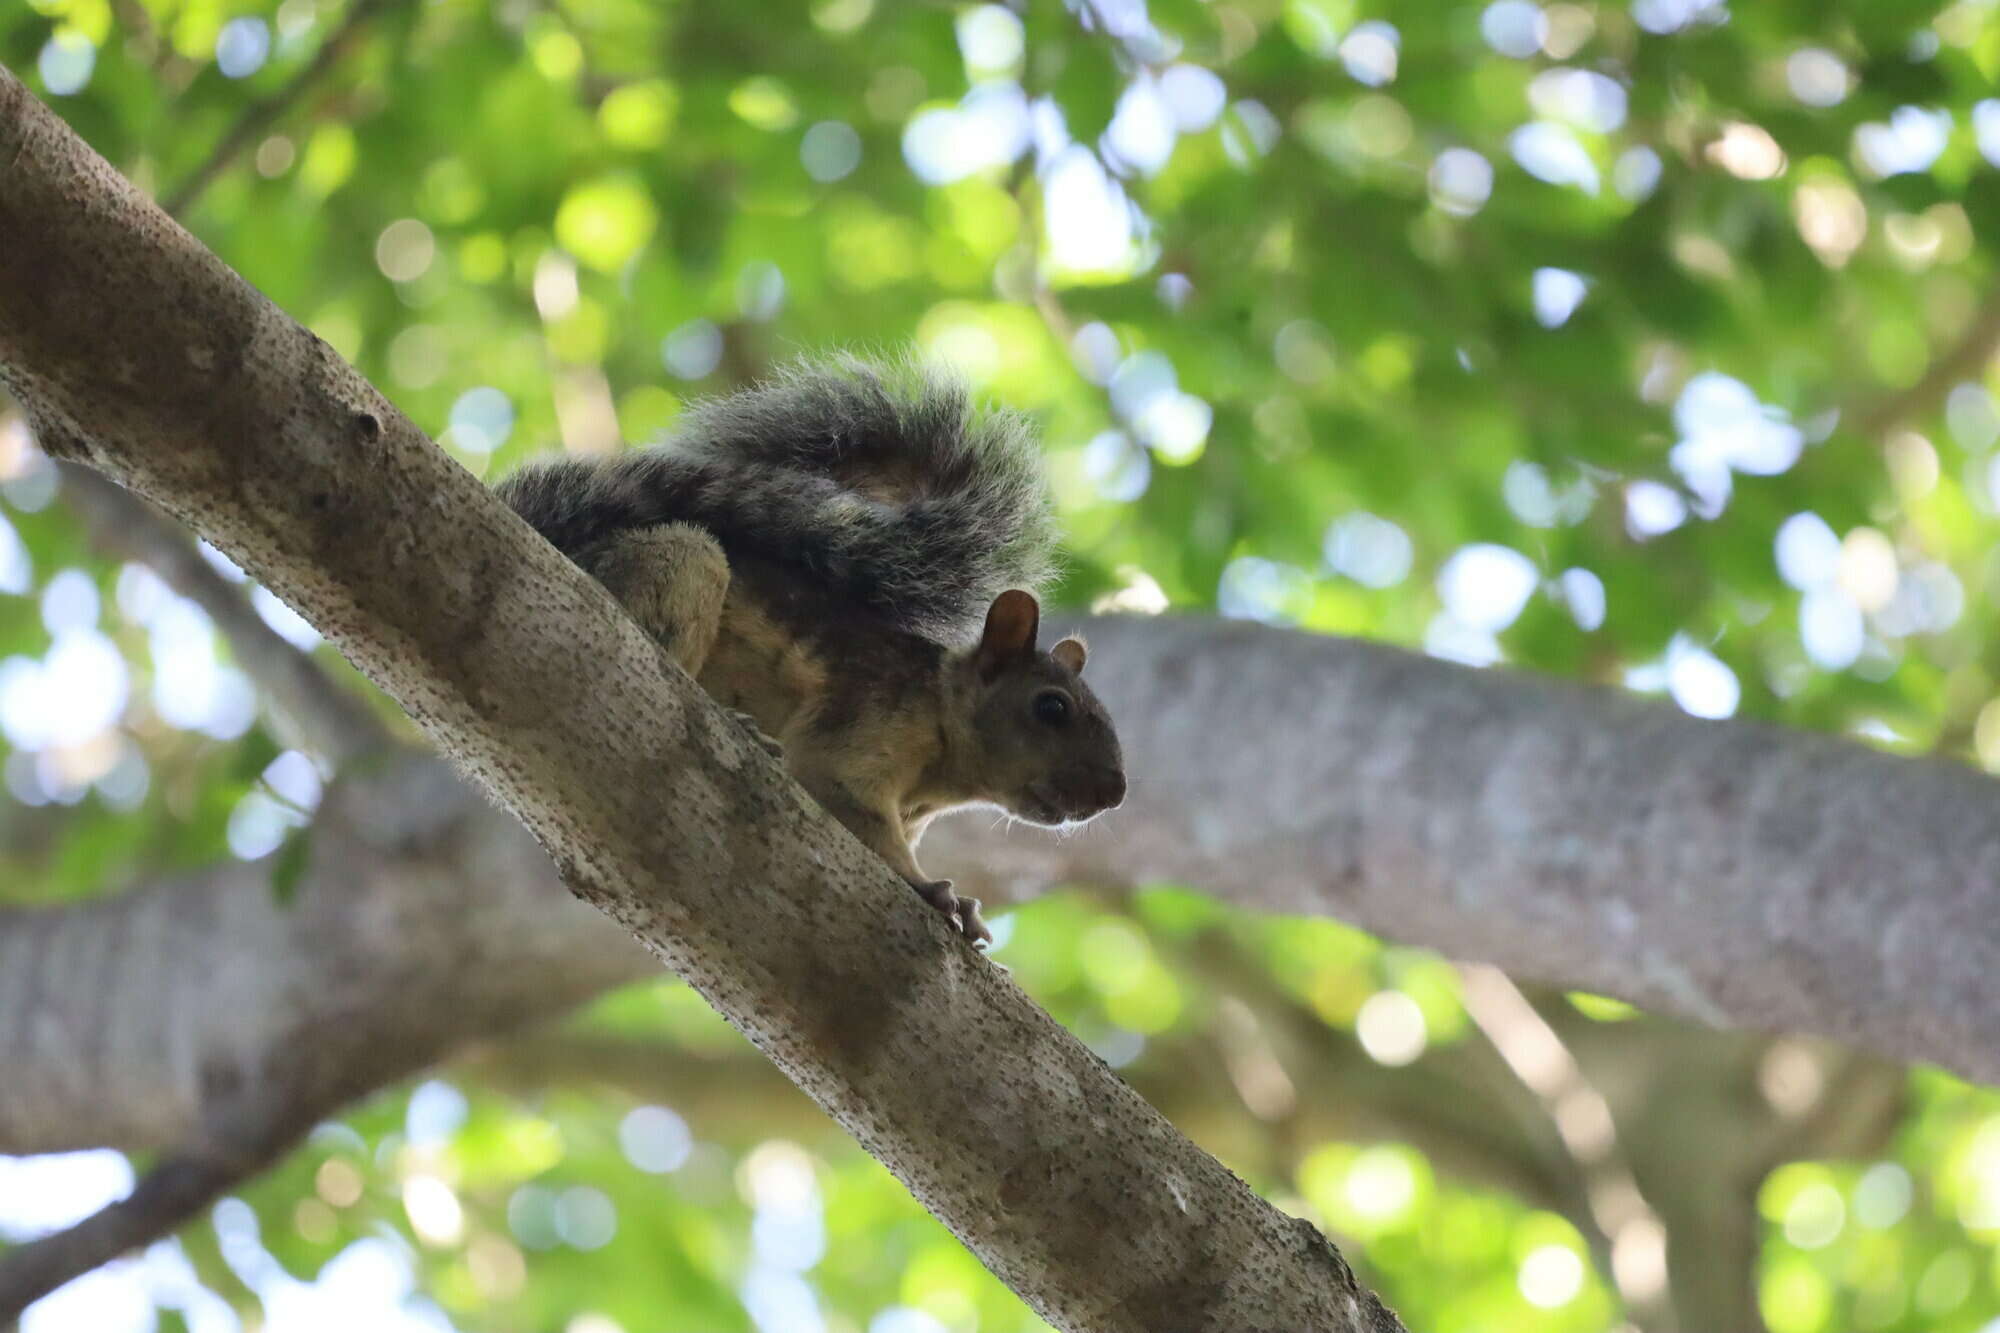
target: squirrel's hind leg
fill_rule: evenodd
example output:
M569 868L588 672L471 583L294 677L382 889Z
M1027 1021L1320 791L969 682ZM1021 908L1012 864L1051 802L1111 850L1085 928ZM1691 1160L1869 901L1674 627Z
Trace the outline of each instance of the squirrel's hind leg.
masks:
M620 532L593 552L587 566L647 632L660 642L683 670L698 678L717 639L731 576L726 557L712 534L687 523L669 523ZM783 745L764 733L749 713L730 711L759 746L775 757L782 757Z
M689 676L698 676L717 638L731 574L720 544L704 530L686 523L670 523L620 532L593 551L588 567L644 629L659 641Z

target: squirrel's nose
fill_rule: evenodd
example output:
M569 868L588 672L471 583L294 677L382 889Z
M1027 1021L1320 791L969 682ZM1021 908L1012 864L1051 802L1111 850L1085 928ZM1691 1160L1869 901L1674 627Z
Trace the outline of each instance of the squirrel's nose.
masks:
M1098 789L1099 802L1102 809L1114 809L1121 805L1127 793L1127 780L1121 769L1106 769L1100 771Z

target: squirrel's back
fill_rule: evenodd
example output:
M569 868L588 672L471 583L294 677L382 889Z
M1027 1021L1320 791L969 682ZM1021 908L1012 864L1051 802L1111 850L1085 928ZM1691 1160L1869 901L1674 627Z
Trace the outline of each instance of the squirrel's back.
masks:
M605 459L561 459L526 467L499 484L499 495L557 547L588 568L592 547L619 531L669 522L692 522L712 532L727 551L747 551L789 567L833 596L854 599L903 628L946 643L976 634L991 598L1010 587L1037 591L1049 574L1054 540L1038 447L1027 421L1010 412L974 413L961 382L934 371L847 359L835 364L798 364L747 390L695 404L662 443Z

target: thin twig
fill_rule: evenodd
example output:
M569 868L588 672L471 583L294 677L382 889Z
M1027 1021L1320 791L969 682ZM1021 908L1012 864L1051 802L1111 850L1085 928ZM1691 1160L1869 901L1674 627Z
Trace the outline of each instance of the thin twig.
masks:
M1607 1100L1587 1078L1561 1037L1513 982L1495 967L1468 964L1460 965L1465 1011L1518 1080L1539 1100L1564 1146L1584 1175L1590 1220L1606 1246L1607 1270L1628 1310L1652 1330L1670 1330L1675 1324L1665 1265L1666 1227L1644 1196L1618 1142L1614 1120Z
M141 1180L131 1195L94 1213L68 1229L29 1242L0 1255L0 1329L10 1329L26 1307L76 1277L175 1229L264 1162L239 1167L190 1158L175 1158L163 1163Z
M1880 440L1899 427L1933 413L1944 396L1960 382L1977 377L1984 365L2000 353L2000 283L1986 294L1972 320L1956 342L1934 361L1924 375L1913 385L1855 414L1853 430L1864 439Z
M176 1230L240 1182L262 1172L292 1148L317 1119L312 1099L297 1099L281 1061L267 1085L248 1088L211 1108L203 1146L166 1157L146 1173L127 1197L101 1209L68 1228L17 1246L0 1256L0 1330L12 1330L26 1307L77 1277Z
M173 590L203 608L229 645L237 662L297 731L296 740L337 765L389 744L389 732L356 692L341 687L315 661L268 626L236 587L204 560L189 537L173 522L136 495L88 467L61 462L62 494L101 547L145 564Z
M356 0L341 25L324 40L311 62L282 87L245 107L205 160L160 201L162 209L179 218L240 153L332 69L361 30L387 4L388 0Z
M202 606L228 642L241 666L300 731L300 740L336 764L387 744L388 732L353 694L339 687L311 660L268 627L240 594L200 558L184 531L150 505L96 472L62 463L65 494L101 544L148 565L175 591ZM388 0L356 0L339 27L328 35L310 63L277 91L246 106L203 163L166 197L161 207L180 217L242 150L332 69L368 21L384 8Z

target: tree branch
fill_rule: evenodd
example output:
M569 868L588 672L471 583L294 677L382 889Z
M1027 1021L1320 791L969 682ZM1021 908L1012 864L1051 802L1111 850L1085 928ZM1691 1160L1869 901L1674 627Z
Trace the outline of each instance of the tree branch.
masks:
M469 1040L502 1036L658 969L626 933L563 893L545 856L517 824L430 756L401 754L342 777L330 786L306 835L307 862L288 904L271 890L271 862L231 862L72 906L0 912L0 1069L0 1152L36 1154L107 1145L174 1156L200 1152L229 1089L272 1084L284 1070L284 1091L313 1117L448 1055ZM300 1049L319 1053L309 1065L295 1059Z
M1697 720L1657 701L1501 670L1474 670L1381 646L1234 622L1086 619L1093 675L1120 724L1133 785L1125 807L1056 843L975 817L945 821L928 836L924 854L975 893L1005 901L1054 882L1193 884L1244 907L1343 919L1379 935L1498 966L1513 977L1604 994L1707 1025L1820 1034L1906 1062L1928 1059L1974 1079L2000 1082L2000 917L1990 907L2000 876L2000 783L1955 763L1897 758L1847 741L1750 722Z
M389 0L355 0L342 23L322 43L310 63L274 92L245 106L206 159L160 202L164 212L181 217L234 159L335 66L369 21L385 8Z
M0 1026L0 1066L10 1072L0 1097L0 1144L9 1152L57 1151L105 1144L166 1155L131 1198L71 1229L0 1256L0 1329L10 1315L69 1277L160 1235L281 1154L306 1128L352 1099L439 1060L471 1039L503 1035L658 968L621 930L561 892L546 860L516 822L468 789L435 757L405 754L333 784L310 831L307 865L289 906L276 901L268 863L234 864L74 907L0 912L0 1012L19 1019Z
M2000 286L1988 291L1957 341L1933 361L1929 368L1915 384L1856 414L1853 429L1863 439L1880 441L1897 428L1933 412L1951 388L1962 381L1977 378L1983 368L2000 350Z
M1188 1034L1155 1043L1120 1076L1211 1152L1287 1177L1306 1148L1331 1140L1366 1142L1393 1139L1417 1146L1444 1174L1516 1195L1531 1204L1589 1221L1580 1180L1551 1171L1541 1146L1494 1115L1491 1099L1461 1049L1435 1052L1414 1068L1386 1069L1315 1019L1309 1048L1285 1066L1296 1077L1297 1101L1275 1121L1245 1106L1220 1065L1214 1042ZM556 1029L474 1048L453 1068L496 1088L525 1094L556 1087L599 1086L635 1099L667 1101L706 1137L747 1145L772 1137L803 1137L828 1130L826 1120L766 1063L743 1056L702 1056L657 1040Z
M14 1322L33 1301L127 1251L145 1245L179 1227L249 1173L268 1163L245 1162L241 1171L226 1164L176 1158L153 1169L139 1183L131 1195L96 1212L71 1227L0 1253L0 1329L14 1329Z
M1678 1325L1667 1298L1666 1229L1646 1199L1618 1143L1616 1119L1607 1100L1587 1078L1557 1032L1508 978L1489 966L1460 968L1466 1012L1513 1074L1539 1102L1564 1147L1585 1178L1585 1210L1578 1226L1640 1328L1665 1333Z
M268 626L242 594L203 559L184 531L146 502L99 473L72 463L61 463L62 494L100 547L145 564L176 592L200 606L227 641L237 662L297 732L296 742L339 765L389 744L388 731L358 695L336 684L308 654L299 650Z
M141 196L6 74L0 93L0 366L49 453L98 465L169 508L300 610L544 842L571 890L627 925L851 1132L1045 1319L1073 1330L1391 1330L1401 1327L1318 1232L1277 1211L1180 1135L832 821L579 570L556 553L310 333L272 307Z
M1138 782L1126 809L1061 842L1008 832L970 815L926 859L1008 898L1066 883L1168 878L1249 907L1358 917L1375 929L1669 1010L1677 1003L1663 976L1719 988L1731 1022L1756 1029L1783 1026L1752 986L1776 983L1802 1030L1860 1035L1891 1054L1933 1049L1976 1061L1982 1048L1951 1034L2000 1021L1973 983L2000 927L1976 905L1984 881L1958 868L1990 847L2000 815L1992 783L1963 769L1760 728L1698 722L1641 702L1256 627L1145 620L1088 622L1102 693L1120 718ZM412 759L335 784L311 830L312 862L289 913L272 901L265 867L240 865L58 911L0 913L1 1013L0 1152L51 1151L102 1144L171 1152L203 1138L202 1069L253 1079L272 1054L352 1029L358 1038L326 1050L327 1080L300 1095L318 1116L338 1109L341 1087L376 1088L476 1040L555 1013L651 968L621 932L558 892L545 859L512 823L431 763ZM1421 1070L1337 1074L1324 1090L1299 1082L1309 1132L1396 1133L1429 1099L1473 1112L1465 1097L1436 1098ZM1634 1039L1619 1025L1562 1034L1618 1112L1622 1140L1640 1138L1623 1108L1679 1107L1695 1086L1749 1086L1753 1072L1724 1070L1715 1039L1677 1038L1664 1066L1718 1071L1635 1088L1628 1072L1605 1085L1600 1066ZM1638 1176L1674 1233L1721 1244L1709 1176L1690 1176L1678 1149ZM1423 716L1436 711L1442 727L1487 783L1477 800L1443 787L1424 765ZM1880 855L1907 857L1902 879L1847 873L1846 850L1805 836L1841 827L1894 841ZM1580 734L1644 767L1639 775L1515 754L1524 736L1562 745ZM1714 1264L1674 1262L1676 1296L1692 1328L1743 1284L1708 1280ZM1659 823L1590 857L1606 781ZM1787 1129L1727 1174L1739 1194L1786 1154L1848 1147ZM1827 978L1861 946L1927 957L1936 991L1873 964ZM1373 767L1340 758L1370 752L1355 718L1412 736ZM1243 757L1270 756L1272 773L1251 778L1205 739L1226 723ZM1688 800L1727 770L1761 793L1754 802ZM1508 1186L1556 1200L1581 1188L1547 1167ZM1689 839L1735 865L1724 875L1684 862ZM1705 748L1731 735L1756 759L1740 763ZM1454 1129L1478 1156L1483 1112ZM1312 872L1357 857L1358 883ZM1784 773L1823 773L1842 802ZM1878 796L1896 798L1864 821L1845 809ZM1810 894L1816 915L1797 927L1788 900ZM1748 1136L1743 1106L1730 1101L1731 1143ZM1963 893L1966 912L1912 912ZM1439 1158L1449 1170L1488 1170L1463 1154ZM1936 810L1938 823L1909 825L1905 809ZM1244 1161L1268 1139L1231 1137ZM1591 904L1634 903L1631 920ZM1697 1111L1668 1114L1675 1136Z
M0 1253L0 1329L10 1330L30 1304L72 1279L175 1230L241 1182L265 1169L291 1148L309 1125L293 1121L290 1107L269 1106L276 1115L233 1123L232 1142L198 1154L176 1155L156 1165L141 1178L130 1195L103 1208L70 1227Z
M2000 1075L1988 1034L2000 1015L2000 921L1984 906L2000 864L2000 786L1960 767L1903 761L1830 739L1688 719L1656 705L1499 672L1472 672L1385 649L1249 626L1153 621L1095 624L1093 670L1125 733L1136 782L1127 808L1062 843L996 830L976 816L934 835L927 859L1017 894L1070 880L1190 882L1244 905L1345 917L1376 931L1709 1022L1820 1033L1990 1080ZM182 903L163 895L144 929L116 934L131 957L112 987L98 981L107 944L83 945L85 917L123 904L0 917L0 1014L37 1016L0 1027L0 1142L19 1152L96 1143L169 1148L201 1140L200 1061L166 1060L169 1050L248 1068L283 1045L355 1024L396 1056L331 1046L327 1089L376 1087L474 1037L550 1012L646 967L628 945L619 968L575 978L623 939L600 921L589 939L549 924L567 901L551 898L504 920L513 953L465 911L406 938L400 921L369 939L380 965L291 1028L244 1023L270 993L238 987L308 978L322 939L274 912L252 931L197 947L206 912L237 919L243 901L270 897L259 867L228 867ZM37 154L18 141L28 102L8 83L0 164L25 153L0 195L0 362L66 368L39 425L57 445L163 423L164 466L215 467L192 420L246 410L213 367L248 375L241 325L258 319L256 302L219 268L157 263L214 322L175 322L151 304L135 342L107 350L88 320L40 322L36 262L67 226L26 226L13 191ZM312 594L352 639L377 623L311 572L313 523L284 488L347 506L340 489L307 490L326 468L388 456L394 515L323 534L332 553L366 529L401 556L429 541L438 513L473 515L482 542L494 521L455 477L442 482L366 431L352 404L395 424L364 390L321 361L271 395L322 423L331 405L357 434L324 442L287 478L277 458L216 473L283 522L226 511ZM441 643L412 626L394 632L427 669L503 651L516 629L488 637L459 604L523 599L541 617L579 615L578 591L503 556L492 566L458 563L428 591L452 609ZM493 964L451 971L450 985L486 983L495 1003L471 1006L458 1028L401 1041L384 1016L454 1008L461 991L424 989L423 970L466 951ZM552 712L607 697L654 727L670 683L615 688L548 677ZM811 945L788 928L766 942L741 938L735 966L797 981ZM523 843L503 854L468 822L463 849L481 848L488 869L546 885L547 865ZM708 736L698 715L627 772L633 793L657 790L664 756ZM778 876L716 812L732 862L715 883ZM113 227L123 280L156 292L155 260ZM766 1040L815 1031L810 1009L787 1003L766 1020ZM115 364L129 352L145 387L71 379ZM682 803L706 820L733 798L694 780ZM373 825L394 828L394 811L452 799L448 782L376 812ZM386 900L409 912L428 886L404 873ZM95 236L103 236L105 202L78 186ZM687 910L670 900L629 909L678 923ZM774 910L804 913L838 900L806 894ZM576 642L626 644L604 620ZM273 422L230 419L250 442ZM500 690L470 661L464 686ZM569 976L572 989L538 996L536 984ZM565 718L533 718L533 744ZM75 1069L125 1071L98 1086ZM104 185L101 163L75 177ZM663 846L652 868L682 863ZM515 963L540 945L539 969Z

